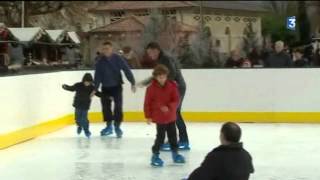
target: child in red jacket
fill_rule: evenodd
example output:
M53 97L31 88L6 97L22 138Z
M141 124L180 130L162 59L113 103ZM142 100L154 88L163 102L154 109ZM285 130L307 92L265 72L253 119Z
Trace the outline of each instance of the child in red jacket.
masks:
M179 102L179 96L177 86L175 82L167 79L169 71L165 65L159 65L154 68L153 74L154 79L149 87L147 88L146 93L144 105L144 110L145 116L149 125L151 121L152 122L156 123L157 131L156 139L152 149L153 154L151 160L151 166L163 166L163 161L160 159L159 154L160 147L164 142L165 137L165 133L167 133L169 141L172 151L172 158L175 163L185 163L184 157L178 153L177 135L176 130L175 122L177 118L176 113Z

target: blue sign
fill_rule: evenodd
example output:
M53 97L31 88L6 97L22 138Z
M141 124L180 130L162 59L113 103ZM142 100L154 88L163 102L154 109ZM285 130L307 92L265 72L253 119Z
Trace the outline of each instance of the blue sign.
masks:
M287 29L291 30L295 30L296 24L296 17L294 16L290 17L287 17Z

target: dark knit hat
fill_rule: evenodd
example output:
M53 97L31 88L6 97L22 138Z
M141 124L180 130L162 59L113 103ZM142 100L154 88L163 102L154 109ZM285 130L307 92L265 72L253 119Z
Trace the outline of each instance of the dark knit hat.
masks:
M161 51L160 45L156 42L150 42L146 47L146 49L159 49L157 50Z
M83 77L82 82L88 81L89 82L93 82L93 78L91 74L90 73L86 73Z

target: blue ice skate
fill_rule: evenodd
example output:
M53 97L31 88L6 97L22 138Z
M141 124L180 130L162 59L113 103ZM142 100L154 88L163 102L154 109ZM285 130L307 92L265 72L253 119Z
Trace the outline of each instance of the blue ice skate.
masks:
M164 163L160 157L159 158L159 154L153 154L151 160L151 165L155 167L162 167Z
M188 142L180 142L178 143L179 149L179 150L183 150L186 151L190 150L190 147Z
M116 129L115 127L115 131L117 138L122 138L123 132L118 126Z
M165 143L161 145L160 150L163 151L171 151L170 144L169 143Z
M174 163L182 164L185 163L185 158L181 155L177 153L173 152L172 155L172 156Z
M107 136L113 134L113 130L112 126L108 126L105 128L100 132L101 136Z
M88 138L92 137L91 136L91 132L89 131L85 131L85 136Z
M78 126L77 129L77 134L80 135L82 131L82 127Z

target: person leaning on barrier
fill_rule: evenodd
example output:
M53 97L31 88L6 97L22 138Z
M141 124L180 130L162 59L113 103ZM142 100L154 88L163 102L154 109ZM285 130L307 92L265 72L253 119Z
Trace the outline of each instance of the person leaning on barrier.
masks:
M275 52L274 52L266 59L265 63L265 67L274 68L287 68L292 66L292 61L289 55L285 52L284 48L284 44L283 41L277 41L275 44Z
M239 49L234 49L236 50L231 51L231 57L228 58L224 66L227 68L238 68L242 67L243 61L244 61L240 54L240 53Z
M206 157L199 168L195 169L186 180L248 180L250 175L250 174L254 172L254 168L252 162L252 158L250 154L243 148L243 144L240 142L241 134L241 129L236 123L230 122L226 122L222 127L220 133L220 137L221 145L211 151Z
M296 48L298 49L294 49L293 52L293 66L296 67L308 67L308 60L302 56L304 56L304 50L301 48Z

